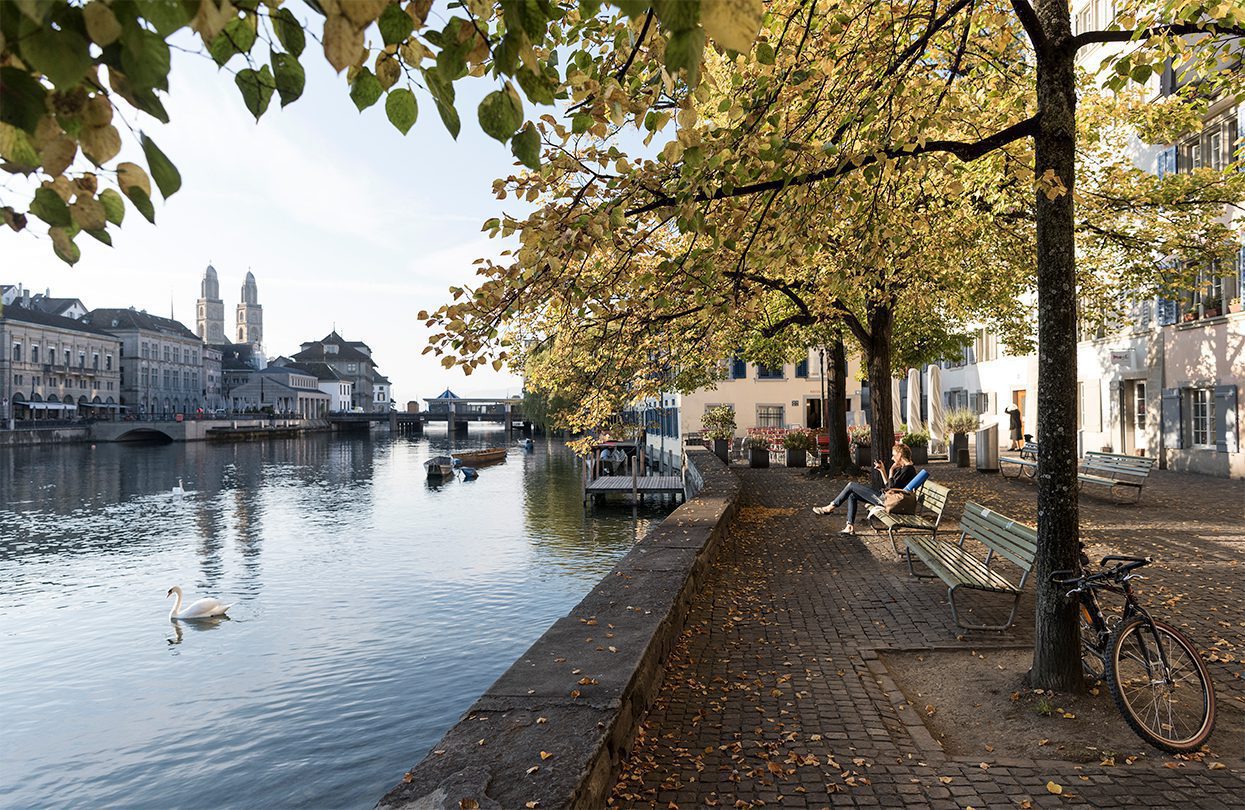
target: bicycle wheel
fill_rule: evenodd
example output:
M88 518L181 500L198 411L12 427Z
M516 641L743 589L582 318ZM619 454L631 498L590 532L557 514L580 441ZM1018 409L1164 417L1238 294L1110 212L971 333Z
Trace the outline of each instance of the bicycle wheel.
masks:
M1087 677L1096 682L1103 680L1105 676L1105 646L1099 632L1095 627L1089 612L1082 604L1079 608L1083 668Z
M1144 617L1136 616L1118 626L1112 634L1110 653L1106 659L1106 681L1117 706L1132 729L1153 746L1172 753L1186 753L1198 749L1210 736L1215 720L1215 701L1213 687L1206 666L1190 641L1178 630L1164 622L1154 621L1154 633ZM1166 667L1160 654L1160 644L1167 660Z

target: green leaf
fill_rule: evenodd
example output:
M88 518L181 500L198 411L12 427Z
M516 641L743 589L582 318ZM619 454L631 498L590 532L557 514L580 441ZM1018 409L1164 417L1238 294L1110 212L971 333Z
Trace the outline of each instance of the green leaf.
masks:
M134 27L128 27L122 35L120 61L122 70L134 91L155 89L168 90L167 76L170 68L170 55L167 43L157 33Z
M522 45L520 36L513 32L507 32L503 37L500 43L493 50L495 67L504 75L513 75L518 67Z
M452 83L446 80L436 68L430 68L424 71L425 82L436 104L438 112L444 124L453 138L457 138L461 128L460 118L454 106L455 92Z
M556 88L555 84L544 75L535 73L526 69L520 69L515 76L520 86L528 98L535 103L550 105L554 104L554 95Z
M540 169L540 150L541 144L539 134L532 122L527 122L521 131L512 138L511 147L513 155L526 166L534 171Z
M72 219L68 206L60 196L53 190L47 187L41 187L36 190L30 206L30 212L51 226L65 227L71 225Z
M416 98L410 90L405 88L398 88L391 91L388 95L385 106L387 116L390 121L404 136L416 122L418 113Z
M47 111L46 102L47 90L25 70L8 66L0 68L0 84L3 88L3 103L0 103L0 120L29 133L33 134L39 122Z
M155 220L154 207L150 198L142 188L132 185L125 189L125 194L148 222L154 224Z
M700 14L700 3L687 0L653 0L652 7L665 30L675 33L692 30L698 26Z
M162 37L166 37L188 24L194 15L192 8L197 8L197 4L189 4L181 0L146 0L142 3L137 5L137 9Z
M1138 64L1131 69L1130 74L1133 81L1143 85L1147 83L1153 74L1153 70L1151 66L1147 64Z
M124 199L115 189L109 188L100 192L98 196L101 203L104 207L107 221L115 225L122 224L125 214L125 210Z
M46 76L57 88L64 89L79 83L92 63L88 41L76 31L69 29L55 30L49 26L40 28L30 35L13 44L20 44L22 60Z
M83 231L98 241L112 247L112 242L110 234L105 229L87 229Z
M378 21L378 25L383 41L386 45L394 45L405 41L413 31L413 21L409 15L402 10L397 3L386 6Z
M148 162L149 172L165 200L180 189L181 183L181 177L175 166L150 138L145 133L141 135L142 148Z
M282 107L286 106L299 98L303 92L305 84L305 72L297 58L289 54L272 51L271 58L277 91L280 97Z
M284 7L277 10L270 18L277 37L283 47L294 57L300 56L305 47L305 35L301 25L289 9Z
M252 69L245 69L239 72L235 78L235 82L242 94L246 107L258 121L269 105L275 86L275 82L268 65L263 65L259 71Z
M208 48L210 54L217 64L223 66L233 55L248 53L256 42L257 36L257 17L249 14L231 20L212 41Z
M572 116L572 134L581 134L588 131L592 123L592 116L587 113L577 113Z
M365 67L360 70L351 86L350 97L360 112L375 103L383 93L383 89L379 81L369 69Z
M483 99L478 108L478 119L483 132L504 143L508 141L522 123L523 111L516 94L508 84L507 89L490 93Z
M688 85L694 87L698 84L700 67L705 40L705 35L702 29L698 28L672 34L666 48L666 67L672 74L680 68L686 71Z
M49 231L55 254L69 265L73 265L80 259L81 253L79 248L73 241L69 230L62 227L51 227Z
M767 65L773 65L775 61L775 52L773 46L766 42L760 42L756 48L756 58L759 63Z

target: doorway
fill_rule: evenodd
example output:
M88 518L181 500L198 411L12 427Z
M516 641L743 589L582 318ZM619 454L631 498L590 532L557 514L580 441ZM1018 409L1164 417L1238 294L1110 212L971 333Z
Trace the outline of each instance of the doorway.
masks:
M1012 404L1016 407L1020 414L1022 423L1022 434L1035 434L1028 422L1026 407L1027 389L1019 389L1012 392Z
M805 400L805 428L816 430L821 430L823 423L821 414L822 408L822 401L818 398L809 398Z

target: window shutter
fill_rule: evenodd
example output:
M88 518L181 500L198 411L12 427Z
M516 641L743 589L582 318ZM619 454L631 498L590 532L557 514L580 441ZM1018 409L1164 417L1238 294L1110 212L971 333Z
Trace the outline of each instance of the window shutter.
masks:
M1245 246L1242 246L1238 254L1237 268L1238 272L1236 296L1245 299ZM1245 104L1240 108L1245 110Z
M807 378L809 375L809 360L806 358L795 365L795 376L798 378Z
M1162 402L1161 407L1163 444L1166 449L1182 449L1183 426L1182 419L1182 398L1180 389L1165 389L1162 393Z
M1160 326L1167 326L1175 323L1177 319L1177 303L1173 300L1163 299L1159 299L1157 309L1157 321Z
M741 359L733 358L732 360L731 373L732 379L746 379L746 362Z
M1238 453L1239 445L1237 415L1237 389L1235 385L1222 385L1214 387L1215 429L1216 450L1220 452Z

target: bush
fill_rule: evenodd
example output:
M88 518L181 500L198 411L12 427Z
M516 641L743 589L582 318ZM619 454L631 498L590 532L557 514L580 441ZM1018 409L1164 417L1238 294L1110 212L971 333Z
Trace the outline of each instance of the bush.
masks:
M702 434L706 439L715 440L729 440L733 438L736 428L735 413L733 407L726 405L708 408L702 417Z
M744 446L749 449L768 449L770 443L764 436L758 435L749 435L744 441Z
M978 429L980 425L980 418L978 414L968 409L958 409L949 413L946 419L946 427L950 432L958 434L968 434Z
M810 451L813 447L813 435L811 431L800 429L788 431L783 440L784 449L796 451Z
M930 439L929 433L923 431L912 431L904 434L901 440L904 444L910 447L928 446Z
M848 431L849 443L854 446L867 447L871 447L871 428L867 425L853 425L848 427Z

